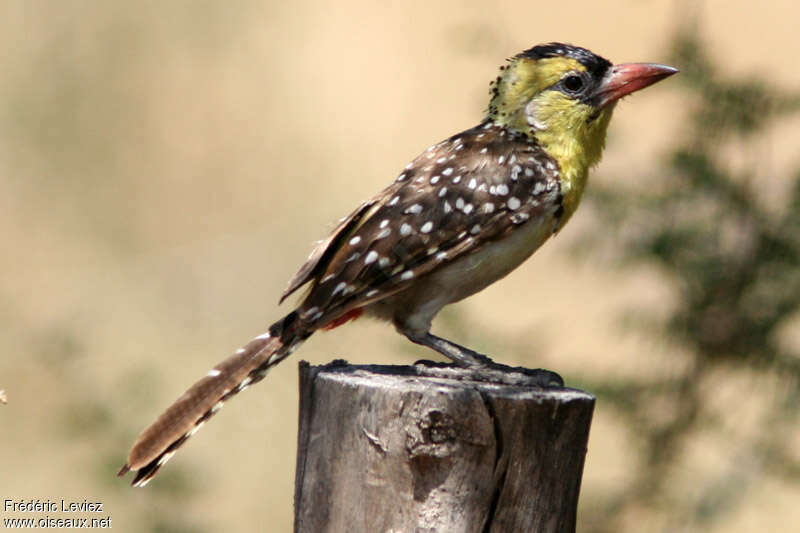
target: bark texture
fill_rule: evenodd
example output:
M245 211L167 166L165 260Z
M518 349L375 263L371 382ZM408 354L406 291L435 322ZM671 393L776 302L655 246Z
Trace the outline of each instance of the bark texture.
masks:
M300 363L300 421L295 496L295 530L300 533L341 532L496 532L574 532L577 503L595 397L581 391L560 387L542 388L532 384L530 372L515 368L486 382L479 372L446 366L352 366L340 361L319 368Z

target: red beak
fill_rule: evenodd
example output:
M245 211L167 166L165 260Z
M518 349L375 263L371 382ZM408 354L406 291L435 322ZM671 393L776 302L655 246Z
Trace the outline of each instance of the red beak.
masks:
M636 91L651 85L678 72L678 69L664 65L652 63L628 63L615 65L611 67L598 88L594 96L597 107L602 108Z

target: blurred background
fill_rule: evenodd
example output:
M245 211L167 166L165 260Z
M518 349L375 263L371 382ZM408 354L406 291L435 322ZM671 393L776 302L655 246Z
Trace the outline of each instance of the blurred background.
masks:
M579 532L710 532L789 531L800 528L800 427L797 408L800 395L800 114L796 2L628 0L598 7L597 2L425 2L205 1L135 2L5 0L0 6L0 341L0 386L9 401L0 407L0 494L3 498L101 501L118 531L290 531L296 445L297 361L321 364L338 357L361 363L405 364L433 354L404 340L386 325L365 321L313 337L294 358L275 369L264 382L232 402L142 491L115 477L136 434L210 367L288 311L277 307L277 296L330 224L387 184L406 163L427 146L480 121L486 108L489 82L504 59L537 43L558 40L585 46L613 61L664 61L683 73L628 99L617 108L603 162L593 175L586 204L562 233L504 281L439 315L433 330L515 365L544 366L598 396L582 490Z

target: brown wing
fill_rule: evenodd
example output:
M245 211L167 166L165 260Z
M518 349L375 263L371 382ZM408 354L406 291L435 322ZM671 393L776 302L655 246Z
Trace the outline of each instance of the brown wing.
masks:
M375 198L363 203L350 215L342 219L330 235L325 239L319 242L312 251L306 261L290 281L287 288L282 295L279 301L281 303L296 290L317 276L326 268L331 258L340 247L343 239L356 228L363 217L375 203Z
M519 225L541 223L541 216L558 216L561 201L557 167L538 145L521 138L509 139L507 130L490 125L473 128L430 148L411 163L394 183L351 215L311 256L318 257L305 276L305 281L313 280L313 285L300 310L303 319L323 324L347 311L403 290L411 281L509 234Z

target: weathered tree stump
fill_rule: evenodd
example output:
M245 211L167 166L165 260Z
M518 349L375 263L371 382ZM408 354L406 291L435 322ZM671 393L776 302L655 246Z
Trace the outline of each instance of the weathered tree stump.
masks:
M577 502L595 397L581 391L560 387L542 388L531 384L531 378L511 369L499 377L501 383L485 381L477 372L448 366L352 366L340 361L319 368L300 362L300 420L295 495L295 531L299 533L528 532L575 532Z

